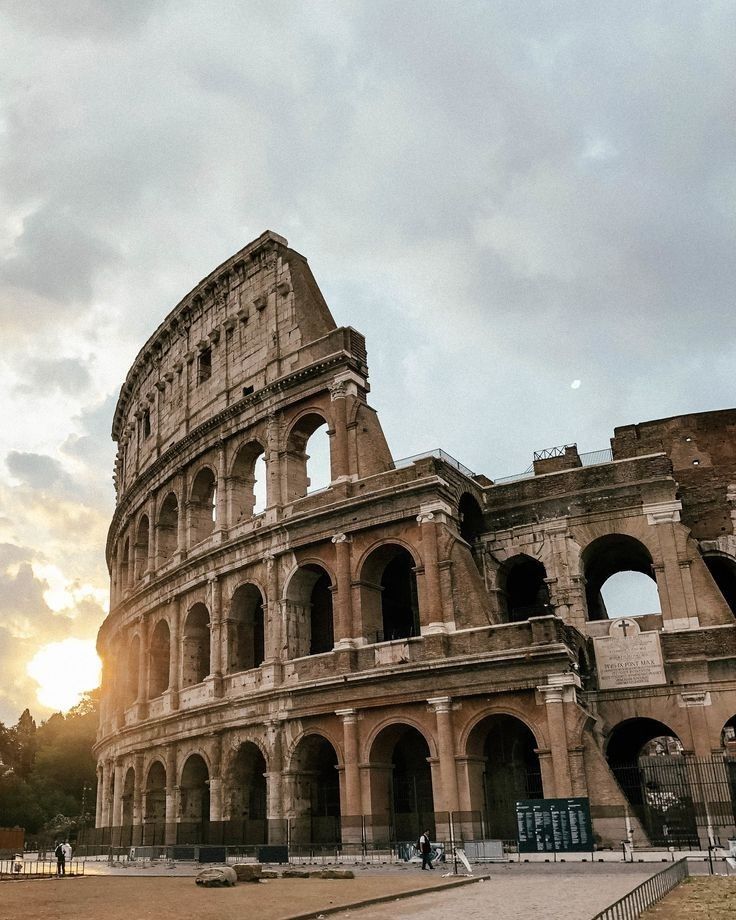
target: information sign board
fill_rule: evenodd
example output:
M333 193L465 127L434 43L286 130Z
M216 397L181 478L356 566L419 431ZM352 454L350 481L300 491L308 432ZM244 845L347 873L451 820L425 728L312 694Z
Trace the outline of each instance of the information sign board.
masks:
M589 801L588 797L574 797L570 798L527 800L517 801L516 806L519 853L590 852L593 846Z

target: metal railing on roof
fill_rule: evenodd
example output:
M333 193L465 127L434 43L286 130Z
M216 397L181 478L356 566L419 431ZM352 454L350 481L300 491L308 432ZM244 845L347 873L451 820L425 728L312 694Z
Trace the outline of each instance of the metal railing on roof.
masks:
M409 466L419 460L431 457L443 461L467 477L472 478L476 475L474 472L447 453L441 449L434 449L394 461L394 468L398 469Z
M598 450L587 452L580 454L579 458L583 467L599 465L611 462L613 459L612 448ZM524 471L510 476L500 477L494 479L494 484L503 484L534 477L534 471L533 464ZM548 459L547 457L543 458L538 457L536 453L549 453L550 456L564 456L564 451L560 453L554 453L550 451L544 451L542 452L535 452L535 459Z

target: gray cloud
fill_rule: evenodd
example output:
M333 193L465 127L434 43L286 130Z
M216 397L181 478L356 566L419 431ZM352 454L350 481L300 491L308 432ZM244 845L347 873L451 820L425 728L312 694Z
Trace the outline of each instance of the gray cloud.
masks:
M28 361L23 368L24 378L15 390L20 394L46 393L56 390L69 395L78 395L91 385L91 376L86 363L78 359L66 358L37 358Z
M11 451L6 456L6 465L11 475L18 479L24 484L34 489L43 491L55 488L67 489L71 481L60 463L52 457L40 454Z

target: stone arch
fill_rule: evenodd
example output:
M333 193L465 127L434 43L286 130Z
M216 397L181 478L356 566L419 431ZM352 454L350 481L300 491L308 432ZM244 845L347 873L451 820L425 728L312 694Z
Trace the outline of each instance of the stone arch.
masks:
M618 722L608 733L604 748L607 762L630 806L653 845L698 845L698 836L694 816L693 795L689 782L688 768L681 739L667 724L651 718L635 717Z
M293 814L291 839L296 845L315 844L336 844L341 838L340 780L338 747L323 732L314 730L303 733L293 746L289 760L288 778L290 785L290 810Z
M126 684L125 689L125 702L129 707L138 697L139 672L140 658L140 649L141 641L140 637L137 633L132 636L128 645L127 652Z
M198 602L190 608L185 619L182 634L182 687L187 687L200 683L208 676L210 669L210 622L209 611L205 604Z
M479 725L487 719L494 716L507 716L523 724L535 738L538 743L538 749L547 749L549 745L545 725L538 723L529 717L528 713L518 707L506 703L485 707L467 723L459 734L458 748L465 753L469 750L470 738Z
M179 789L180 803L180 818L178 832L178 840L182 843L196 843L207 839L207 828L210 818L210 770L205 756L198 752L190 752L185 758L180 771Z
M496 839L514 839L516 835L516 800L540 799L544 797L541 770L538 753L539 746L537 738L528 723L514 715L494 711L477 718L465 739L471 811L480 813L484 836Z
M416 571L417 563L414 550L401 541L385 540L374 544L364 555L359 565L361 632L370 642L392 641L420 635L420 618Z
M322 487L314 482L314 476L310 477L309 462L307 447L313 436L322 429L330 430L330 424L326 414L321 408L310 407L303 410L292 420L285 439L286 451L286 501L293 501L306 495L311 490ZM330 481L332 476L330 471Z
M193 478L190 493L190 527L189 544L193 546L203 541L214 531L216 523L217 505L217 476L211 467L203 464Z
M732 754L736 754L736 714L726 721L720 735L720 744L721 748Z
M171 640L169 624L166 618L161 617L156 623L153 629L149 646L149 685L148 692L149 698L154 698L164 693L169 685L171 649Z
M129 766L125 773L122 794L122 817L121 824L125 827L131 827L134 823L135 770L133 766Z
M266 493L256 486L266 485L267 479L265 467L265 447L259 440L250 438L239 446L230 468L229 481L229 501L230 509L229 520L232 526L250 518L264 509L268 504ZM262 503L259 498L266 498Z
M525 553L517 553L508 557L501 565L498 575L498 582L502 612L508 622L520 622L536 616L543 616L554 612L551 605L548 586L546 582L547 572L544 564L539 560Z
M407 720L396 719L385 723L372 733L368 755L371 809L373 816L375 836L398 840L414 840L420 830L428 829L432 837L436 836L434 793L430 762L432 751L425 731L415 723Z
M157 537L157 565L162 565L172 558L178 547L179 504L176 492L170 491L166 495L160 506L156 531Z
M264 595L257 585L251 582L247 582L238 586L234 592L230 603L229 616L227 666L229 673L257 668L263 663L265 655L264 608Z
M727 553L712 551L703 554L703 559L707 568L717 587L733 614L736 615L736 560Z
M588 620L606 620L609 616L602 593L603 586L611 577L623 573L638 573L650 579L656 584L652 554L647 546L637 538L624 533L609 533L596 538L584 547L581 554L582 573L586 580L586 600ZM661 608L651 613L661 613Z
M149 764L146 774L144 797L144 825L143 838L144 844L149 845L163 844L165 840L166 814L166 794L167 782L166 767L160 759L156 758Z
M136 537L134 549L135 580L140 581L148 571L149 539L149 520L148 515L144 513L139 519L136 531Z
M268 770L267 760L262 750L253 740L243 740L231 756L228 769L226 786L228 799L227 806L233 839L238 839L247 844L265 843L267 839L267 787L266 774Z
M287 608L286 625L287 632L286 641L289 659L328 652L334 648L334 625L333 602L334 578L322 562L304 561L291 574L287 582L284 594Z
M484 531L485 527L482 510L480 505L474 496L468 492L464 492L460 497L458 505L458 515L460 524L459 528L461 537L472 546Z

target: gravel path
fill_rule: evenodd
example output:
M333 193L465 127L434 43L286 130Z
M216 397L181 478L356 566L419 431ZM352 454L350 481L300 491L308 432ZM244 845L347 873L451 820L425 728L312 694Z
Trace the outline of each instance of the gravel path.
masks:
M412 920L445 920L449 917L458 917L464 920L587 920L632 889L663 866L655 865L566 864L513 864L490 867L490 879L449 892L439 892L390 903L337 914L340 920Z

